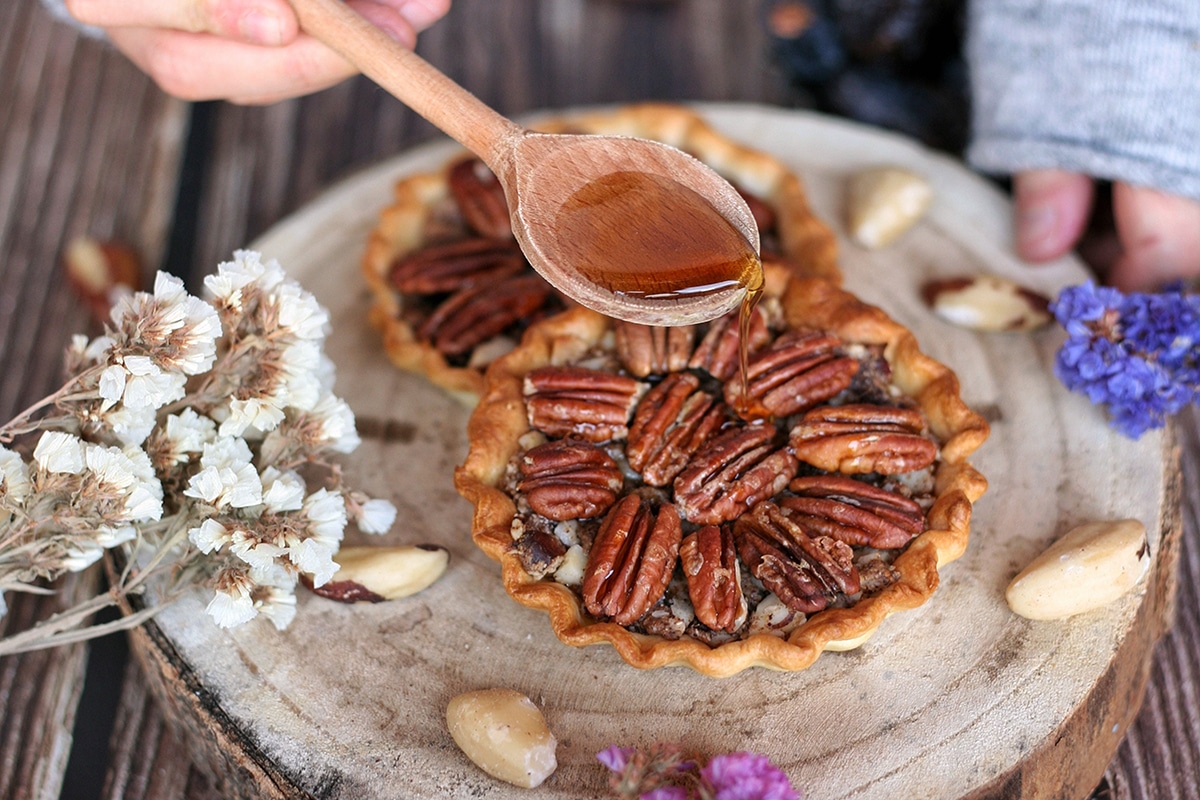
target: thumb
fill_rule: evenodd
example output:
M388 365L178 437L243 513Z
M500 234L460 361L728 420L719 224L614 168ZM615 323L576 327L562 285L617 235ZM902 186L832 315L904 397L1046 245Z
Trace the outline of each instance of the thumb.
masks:
M283 45L293 41L298 32L298 24L287 0L119 0L65 0L69 13L82 23L105 28L139 27L144 28L161 28L198 33L209 33L251 44L273 46Z
M1015 244L1018 255L1027 261L1042 262L1058 258L1072 249L1080 238L1086 225L1092 204L1094 191L1092 180L1088 176L1059 170L1034 170L1016 174L1014 181L1015 211Z

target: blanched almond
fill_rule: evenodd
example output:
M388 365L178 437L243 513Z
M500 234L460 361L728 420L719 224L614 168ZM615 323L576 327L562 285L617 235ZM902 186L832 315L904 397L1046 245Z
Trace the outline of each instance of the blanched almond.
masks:
M1076 527L1056 541L1016 576L1008 586L1006 597L1010 608L1019 615L1033 620L1046 620L1063 618L1098 608L1119 598L1135 586L1148 571L1150 556L1144 524L1136 520L1126 520L1090 522Z
M493 777L526 788L538 787L556 768L556 740L549 729L541 712L529 698L512 689L492 688L463 693L450 700L446 711L447 725L454 740L471 761Z
M920 220L927 210L933 198L932 188L924 178L910 171L894 167L886 167L866 170L855 175L849 181L846 207L848 230L855 242L868 249L878 249L890 244Z

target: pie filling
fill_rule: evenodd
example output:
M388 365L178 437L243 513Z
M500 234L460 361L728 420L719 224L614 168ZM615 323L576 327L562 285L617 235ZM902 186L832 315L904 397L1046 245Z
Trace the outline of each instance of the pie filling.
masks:
M593 619L670 640L693 639L713 647L762 633L786 637L810 616L828 608L850 607L900 579L892 561L926 528L926 513L935 500L934 474L941 452L919 405L895 386L882 347L849 342L827 331L788 328L776 298L768 298L757 308L751 329L744 398L736 313L704 326L664 329L620 323L582 359L535 368L524 377L523 397L529 426L506 470L501 487L515 503L511 549L530 578L566 585Z

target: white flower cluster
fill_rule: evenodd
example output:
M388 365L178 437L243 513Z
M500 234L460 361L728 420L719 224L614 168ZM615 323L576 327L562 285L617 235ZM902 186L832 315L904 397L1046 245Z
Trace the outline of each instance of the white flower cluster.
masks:
M333 366L322 352L329 316L314 297L285 275L278 263L241 250L205 280L208 301L188 295L179 279L159 273L152 293L137 293L112 309L112 325L98 339L75 338L68 357L76 375L53 401L64 414L45 419L29 464L17 451L0 446L0 591L90 565L108 548L145 538L149 543L188 540L174 566L194 568L215 591L207 612L224 628L244 623L261 613L282 630L295 615L295 588L302 574L316 587L328 582L337 570L334 558L350 518L366 533L382 533L392 526L397 511L388 501L370 499L341 485L340 473L326 460L330 454L351 452L359 443L350 406L332 393ZM0 430L0 442L15 437L13 424Z

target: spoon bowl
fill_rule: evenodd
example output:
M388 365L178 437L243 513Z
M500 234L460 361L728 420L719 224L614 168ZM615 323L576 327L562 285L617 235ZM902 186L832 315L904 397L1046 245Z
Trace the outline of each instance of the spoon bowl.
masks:
M530 264L553 286L582 305L612 317L650 325L681 325L708 321L732 311L761 283L758 231L751 212L738 191L705 164L669 145L631 137L540 133L527 130L499 114L411 51L404 48L339 0L290 0L304 31L327 44L375 82L481 158L504 188L515 236Z

